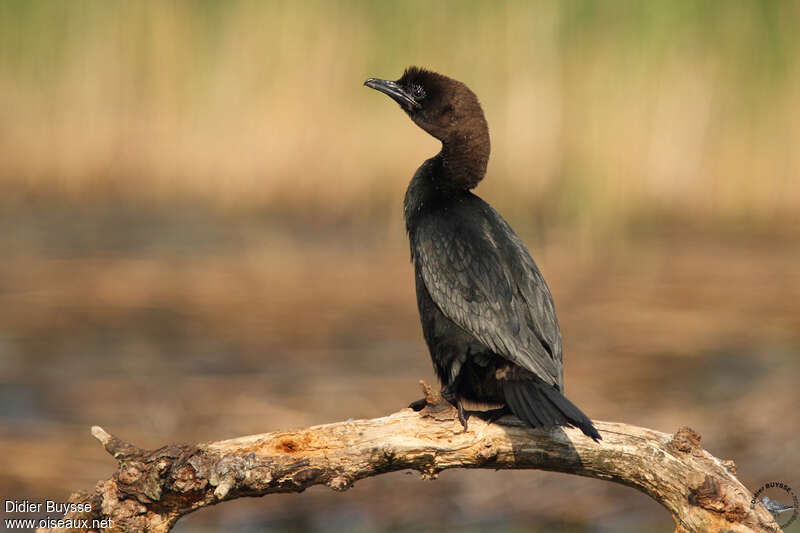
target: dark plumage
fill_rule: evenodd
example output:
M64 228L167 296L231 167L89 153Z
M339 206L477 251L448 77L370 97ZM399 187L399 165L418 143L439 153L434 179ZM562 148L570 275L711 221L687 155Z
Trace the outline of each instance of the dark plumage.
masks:
M424 162L412 178L405 197L404 210L416 280L417 299L424 334L437 374L443 384L442 395L459 409L459 417L466 430L462 399L505 406L494 414L501 415L506 408L532 427L561 425L576 426L595 440L601 437L589 419L563 395L562 349L560 332L550 291L524 244L500 215L484 201L469 191L484 177L490 151L488 127L476 95L462 83L442 75L412 66L396 81L369 79L364 84L392 97L418 126L443 142L440 153Z

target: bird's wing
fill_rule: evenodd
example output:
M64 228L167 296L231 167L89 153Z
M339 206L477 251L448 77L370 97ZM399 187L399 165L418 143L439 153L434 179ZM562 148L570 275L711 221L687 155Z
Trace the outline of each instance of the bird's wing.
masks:
M524 245L498 213L477 197L471 195L470 206L463 203L421 220L412 235L415 266L421 274L428 292L445 316L470 333L495 353L534 373L544 381L562 388L561 337L550 292L541 274Z

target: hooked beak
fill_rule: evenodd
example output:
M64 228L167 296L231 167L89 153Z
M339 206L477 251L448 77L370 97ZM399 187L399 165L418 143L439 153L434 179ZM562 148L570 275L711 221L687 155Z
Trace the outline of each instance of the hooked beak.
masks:
M422 107L419 103L414 100L403 88L393 81L374 78L368 78L363 85L379 91L389 96L401 105L406 110L418 109Z

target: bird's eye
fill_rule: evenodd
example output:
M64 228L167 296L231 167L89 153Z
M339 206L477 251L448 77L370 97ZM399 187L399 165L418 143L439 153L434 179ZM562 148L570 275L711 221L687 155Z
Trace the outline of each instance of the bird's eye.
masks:
M425 92L422 86L418 84L414 84L411 89L412 95L415 99L420 100L424 98L425 96Z

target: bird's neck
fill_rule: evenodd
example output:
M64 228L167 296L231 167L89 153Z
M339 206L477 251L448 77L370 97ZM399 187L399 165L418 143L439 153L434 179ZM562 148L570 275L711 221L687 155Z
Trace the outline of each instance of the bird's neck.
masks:
M424 162L414 175L406 192L404 208L407 230L412 234L420 217L423 213L438 209L449 202L456 200L478 184L485 174L490 151L489 135L485 120L481 116L473 122L472 127L455 131L442 140L442 149L437 155Z
M442 180L456 189L467 190L473 188L482 180L485 175L490 153L490 141L488 129L484 118L480 116L475 118L463 127L442 140L442 149L439 155L442 161Z

